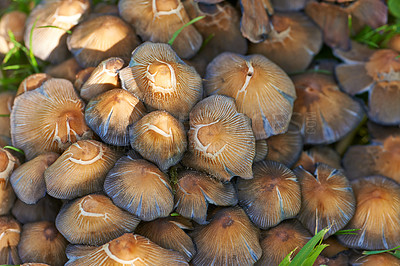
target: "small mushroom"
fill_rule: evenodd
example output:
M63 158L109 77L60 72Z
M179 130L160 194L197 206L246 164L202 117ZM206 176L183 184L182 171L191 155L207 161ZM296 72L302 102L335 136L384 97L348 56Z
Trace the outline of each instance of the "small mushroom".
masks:
M268 13L266 9L264 3L269 3L269 0L266 1L262 0L240 0L240 4L242 13L240 28L242 35L250 41L250 42L257 43L264 41L271 30L270 21L267 13L273 14L273 10L269 10Z
M0 182L2 182L2 185L7 185L8 182L11 175L15 168L19 167L19 162L7 149L1 148L0 149Z
M75 58L72 57L56 65L52 65L48 66L45 70L46 73L54 78L66 79L72 82L74 82L76 76L78 72L82 70Z
M10 216L0 216L0 264L20 264L21 262L18 253L17 246L20 241L21 227L19 223L14 219Z
M51 197L47 195L41 199L35 204L27 204L18 199L17 199L12 207L11 213L21 224L32 223L42 221L46 221L55 222L56 217L61 207L62 203L60 200Z
M30 75L23 80L20 84L16 93L16 96L18 96L28 91L34 90L34 89L38 88L43 85L44 82L52 78L51 76L45 73L38 73Z
M12 187L10 183L2 180L0 180L0 215L4 215L8 214L12 207L13 207L16 197Z
M385 139L391 136L400 136L400 124L395 126L383 126L378 124L371 121L367 122L368 131L373 139L377 140L377 141L381 142Z
M88 80L91 75L92 72L94 71L95 67L89 67L82 70L81 70L76 74L74 82L74 88L80 93L81 88L86 81Z
M391 265L396 266L400 265L400 259L389 253L384 252L384 253L370 255L364 256L366 255L358 256L354 256L350 262L352 266L366 266L387 265Z
M17 10L6 13L2 16L0 20L0 54L6 54L14 47L14 43L12 43L10 39L9 33L10 31L14 38L16 42L22 42L25 28L25 23L27 16L25 13Z
M10 131L10 117L7 115L10 115L12 107L13 107L13 103L15 95L13 92L1 92L0 95L0 114L5 116L0 116L0 135L7 136L5 137L9 137L11 136Z
M311 173L315 172L317 163L323 163L335 169L341 169L341 160L340 156L336 151L331 148L327 146L315 146L302 152L299 159L293 167L301 166L305 170Z

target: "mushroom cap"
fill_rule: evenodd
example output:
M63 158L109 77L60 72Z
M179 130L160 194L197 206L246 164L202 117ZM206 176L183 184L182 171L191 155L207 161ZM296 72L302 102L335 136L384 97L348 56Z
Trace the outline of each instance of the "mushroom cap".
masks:
M178 163L182 159L183 155L187 148L187 139L183 124L166 111L153 111L143 117L132 125L129 130L130 142L133 149L137 151L146 159L156 164L162 171L166 171L172 166Z
M267 155L269 150L268 148L268 144L266 139L259 139L261 140L256 140L255 147L255 156L253 161L254 163L262 161L266 158Z
M365 255L358 257L353 258L351 262L351 265L358 266L366 266L387 265L391 265L396 266L400 265L400 259L389 253L384 252L386 253L375 254L366 256Z
M373 139L380 141L382 141L390 136L399 136L400 134L400 125L392 126L383 126L378 124L371 121L367 122L368 131Z
M60 233L72 244L83 244L99 246L108 242L124 234L125 233L132 232L140 222L140 220L131 214L115 206L109 198L103 195L91 194L70 202L64 205L57 216L56 222L56 226Z
M235 103L232 98L221 95L215 95L206 98L201 101L194 107L190 113L190 129L188 133L188 137L189 141L188 150L183 160L184 164L190 167L207 172L213 175L218 179L222 181L228 181L234 176L239 176L247 179L253 176L251 167L255 154L255 141L253 133L251 129L250 119L236 110Z
M379 49L372 54L368 61L365 65L366 70L369 76L373 78L376 81L385 81L400 80L400 65L399 52L389 49Z
M178 252L165 249L159 246L142 236L134 234L127 233L99 247L93 246L78 245L72 246L72 245L67 248L67 256L69 260L64 266L96 265L100 266L111 265L188 265L183 256Z
M387 47L400 53L400 34L397 34L395 35L391 38L390 39L387 44Z
M271 0L273 6L275 10L282 11L298 11L304 9L305 5L311 0Z
M308 67L312 60L314 55L318 53L322 47L322 34L318 26L313 23L311 19L301 12L293 12L289 13L275 13L271 19L272 28L266 40L257 44L250 44L249 49L249 54L262 54L282 68L285 72L292 73L302 71Z
M41 87L34 90L26 92L15 99L14 106L11 113L11 132L13 145L23 150L28 160L33 158L43 152L51 151L54 152L61 152L73 143L79 140L91 138L92 133L85 123L83 114L84 104L76 94L72 85L69 81L62 79L51 79L43 83Z
M14 171L13 172L10 178L10 182L18 198L25 203L30 204L35 204L42 198L46 195L46 187L44 175L45 170L60 156L57 153L51 152L41 154L29 161L23 164Z
M85 112L85 119L88 126L106 143L118 146L129 146L129 130L128 126L137 121L146 114L146 109L143 104L133 95L127 91L122 89L112 89L114 90L107 91L95 97L87 104Z
M400 185L392 180L381 176L369 176L371 177L362 178L352 181L352 185L357 204L355 214L344 229L361 229L355 232L351 235L341 235L337 236L339 240L347 246L351 248L374 250L381 249L390 249L400 245Z
M268 265L275 266L279 265L282 260L292 251L296 249L294 253L292 258L296 255L301 248L311 239L310 233L303 227L301 223L294 219L284 221L278 225L266 231L261 231L261 238L260 242L262 249L262 254L261 259L257 261L255 265Z
M0 180L0 215L4 215L8 214L12 207L13 207L16 197L13 189L10 183L3 180Z
M26 23L24 39L26 45L29 50L29 46L36 57L54 64L55 63L59 63L66 59L69 53L68 52L66 43L67 35L67 30L69 30L79 22L86 14L89 10L90 5L89 0L57 0L55 1L43 1L33 9L27 19ZM53 27L39 28L43 26L55 26ZM35 24L35 27L32 31L32 29ZM32 43L32 48L29 44Z
M299 127L304 139L304 144L327 144L335 142L347 134L357 126L361 121L363 117L363 110L361 104L357 101L353 100L350 96L340 91L332 76L320 73L306 73L293 76L293 81L295 85L298 98L294 103L293 120Z
M302 223L311 233L315 234L324 228L329 227L329 231L325 234L324 238L326 238L344 227L354 215L356 204L354 195L350 184L346 177L341 171L319 162L314 173L308 172L300 167L296 168L294 171L299 180L301 187L301 193L302 203L298 218Z
M91 18L79 24L68 38L67 42L68 48L82 67L97 66L102 61L108 58L117 56L122 58L123 60L128 61L132 50L140 43L133 29L119 17L108 15L104 15Z
M175 187L175 204L176 212L187 218L192 219L201 225L206 223L208 205L213 204L219 206L233 206L237 204L237 197L235 189L232 183L229 182L223 183L202 172L187 170L178 174L178 181Z
M192 265L252 265L261 257L262 251L259 241L259 230L251 223L246 214L241 208L237 207L224 208L218 211L208 225L197 227L193 234L193 240L197 248L197 252L192 261Z
M81 88L86 81L88 80L92 73L95 68L96 67L89 67L79 71L76 75L74 83L74 86L77 91L78 92L80 93Z
M60 63L60 64L48 66L45 70L45 72L54 78L59 78L66 79L74 83L77 73L82 70L78 63L74 57L72 57Z
M154 0L150 1L144 0L121 0L118 4L121 17L123 18L134 27L138 35L145 41L165 43L169 42L175 33L190 21L189 16L188 16L181 0ZM188 59L194 56L200 48L203 40L201 35L193 25L187 25L178 35L172 45L173 50L182 58Z
M153 164L141 159L134 159L128 156L126 156L118 160L114 167L108 172L104 185L104 189L108 196L113 200L114 204L126 210L135 215L140 219L146 221L150 221L160 217L166 217L173 209L173 198L172 189L169 183L168 177Z
M250 42L257 43L264 41L271 30L270 21L264 4L270 1L256 0L240 0L240 5L242 13L241 23L240 24L240 29L242 33L243 37L247 38Z
M160 218L150 222L141 223L135 231L136 233L141 235L147 238L157 244L166 249L177 251L185 257L186 261L190 261L196 252L196 250L192 240L190 236L185 233L184 229L194 229L190 221L182 217L171 217Z
M31 75L30 75L23 80L20 84L17 91L16 96L18 96L24 93L25 92L33 90L42 86L44 82L52 78L51 76L45 73L36 73Z
M8 150L1 148L0 149L0 182L2 182L1 186L2 184L7 185L7 183L13 171L19 166L19 162L18 161Z
M254 164L253 168L254 178L249 180L237 179L237 186L239 203L243 208L252 222L260 228L264 229L275 226L284 220L295 217L299 212L301 204L301 198L300 185L294 173L287 167L280 163L272 161L265 161Z
M63 202L59 200L46 195L45 197L41 199L35 204L27 204L18 199L17 199L12 207L11 213L21 224L32 223L42 221L47 221L54 222Z
M20 224L14 219L10 216L1 216L0 219L0 264L20 264L21 262L18 255L17 246L20 240L21 228Z
M123 59L116 57L112 57L103 61L92 71L90 76L82 86L80 89L80 95L84 100L88 101L104 92L115 88L120 87L118 75L118 71L123 67L124 63Z
M138 47L133 51L131 60L128 68L125 68L120 71L120 77L123 88L131 92L148 106L155 109L161 109L169 112L180 120L186 120L191 109L201 98L203 93L201 77L197 73L194 68L187 65L179 58L169 45L160 43L154 43L146 42Z
M50 265L57 266L65 265L64 264L67 260L65 252L68 242L57 230L53 222L42 221L40 222L25 224L23 228L20 241L18 245L18 252L23 263L34 261L35 262L46 263Z
M296 98L296 94L293 83L284 71L275 64L262 55L256 55L244 56L237 54L227 52L221 54L214 59L207 67L204 86L207 95L217 94L221 94L235 98L238 111L243 113L249 117L252 121L252 126L256 139L264 139L270 136L283 133L287 131L292 113L293 107L293 103Z
M399 125L400 123L400 80L395 80L393 81L386 81L378 82L372 89L369 95L368 104L368 117L373 121L380 124L387 125ZM400 79L400 68L398 73Z
M10 30L14 37L17 42L22 42L23 38L25 26L25 22L27 17L26 13L16 10L3 14L0 20L0 54L5 54L11 50L15 45L10 41L9 32Z
M331 148L327 146L315 146L302 152L299 159L293 167L301 166L305 170L311 173L315 172L317 163L322 163L334 168L335 169L341 169L341 160L340 156L336 151Z
M5 115L9 115L11 112L15 95L15 93L11 92L1 92L0 95L0 114ZM0 135L6 136L9 137L11 136L10 131L10 117L6 116L2 117L0 117Z

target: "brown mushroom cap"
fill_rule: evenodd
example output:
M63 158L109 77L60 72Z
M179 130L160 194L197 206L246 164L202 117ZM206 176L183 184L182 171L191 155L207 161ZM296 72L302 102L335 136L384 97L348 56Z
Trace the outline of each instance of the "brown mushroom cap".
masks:
M145 41L167 43L173 36L177 30L178 30L190 20L181 1L182 0L154 0L150 1L144 0L121 0L118 5L121 16L133 26L140 37ZM202 43L202 38L200 34L193 25L189 25L181 31L173 43L172 47L180 57L185 59L193 57L201 47Z
M91 18L81 23L75 28L67 40L68 48L82 67L97 66L102 61L108 58L117 56L128 62L129 60L130 54L135 47L140 43L133 29L128 24L118 17L109 15L104 15Z
M15 46L10 40L9 33L11 30L12 34L17 42L21 42L23 39L24 31L25 27L25 23L27 16L25 13L17 10L6 13L2 16L0 20L0 54L5 54Z
M1 216L0 219L0 264L20 264L21 261L18 254L17 247L20 240L21 228L20 224L14 219L10 216Z
M145 115L146 109L143 104L133 95L127 91L122 89L113 89L95 97L87 104L85 112L85 119L89 127L106 143L118 146L129 146L129 131L128 126L137 121Z
M203 173L195 171L188 171L190 170L179 173L178 178L178 182L175 186L175 204L176 212L187 218L192 219L200 224L206 224L207 210L209 204L213 204L219 206L232 206L237 204L237 196L233 185L229 182L223 183Z
M11 136L10 131L10 119L11 118L6 115L10 115L12 107L13 107L13 103L15 95L13 92L1 92L0 95L0 114L5 115L7 116L1 117L0 118L0 135L6 136L9 137Z
M293 167L297 167L300 166L307 171L311 173L315 172L317 163L323 163L332 167L335 169L341 169L341 160L340 156L336 151L331 148L327 146L315 146L307 150L302 152L299 159Z
M250 44L249 49L249 54L262 54L282 68L285 72L292 73L305 70L311 62L313 56L319 52L322 46L322 34L320 30L307 16L300 12L293 12L289 13L275 13L271 20L272 28L266 40L257 44Z
M187 139L183 124L167 112L163 111L155 111L146 115L130 127L129 131L130 141L132 148L139 152L144 158L156 164L162 171L166 171L170 167L178 163L182 159L183 155L187 148Z
M114 204L126 210L140 218L141 220L148 221L161 217L165 217L169 215L173 209L173 198L172 189L169 183L168 177L153 164L144 160L138 159L134 159L128 156L125 156L118 160L114 167L108 172L104 185L104 189L108 196L113 200Z
M19 162L8 150L1 148L0 149L0 182L3 182L3 184L7 184L11 175L15 168L19 167Z
M399 266L400 264L400 259L391 254L387 253L382 253L380 254L376 254L365 256L366 255L354 257L351 261L351 265L358 266L371 266L384 265L388 265Z
M294 173L287 167L280 163L272 161L265 161L254 164L253 168L254 178L249 180L238 179L237 184L239 204L241 205L253 223L263 229L275 226L284 220L295 217L299 212L301 204L301 199L300 186Z
M65 252L68 242L57 230L55 226L52 222L42 221L40 222L25 224L22 229L21 239L18 245L18 251L22 262L37 262L46 263L53 266L63 266L67 259Z
M46 195L45 197L41 199L35 204L27 204L18 199L17 199L12 207L11 213L21 224L32 223L42 221L47 221L54 222L63 202L59 200Z
M267 140L265 139L259 139L261 140L256 140L255 147L255 156L253 161L254 163L262 161L265 159L268 153L268 147Z
M400 77L400 65L399 52L389 49L380 49L373 53L369 60L366 64L365 67L367 71L368 75L377 81L385 81L398 80Z
M190 114L190 129L188 133L189 144L188 151L183 160L184 164L197 169L208 172L223 181L228 181L234 176L239 176L246 179L251 178L253 174L251 167L255 154L255 141L249 118L236 111L235 103L232 98L221 95L215 95L206 98L199 102L192 110Z
M344 227L354 215L356 204L353 192L349 182L342 172L327 165L319 163L314 173L310 173L298 166L294 171L299 180L301 187L301 193L302 203L298 218L302 223L311 233L315 234L328 226L329 230L324 237L326 238Z
M259 230L251 223L246 214L241 208L237 207L224 208L218 211L208 225L198 227L193 234L193 239L197 248L197 252L192 261L192 265L251 265L257 261L261 256L262 250L259 241Z
M262 0L240 0L240 4L242 13L240 28L242 35L250 41L250 42L257 43L264 41L270 32L271 28L268 13L273 13L272 9L267 13L265 6L265 3L269 2L269 0L266 1Z
M40 153L50 151L57 152L61 152L74 142L83 139L87 139L91 137L92 133L85 123L83 114L84 104L76 94L72 85L69 81L61 79L50 79L44 83L40 88L25 93L16 98L13 109L11 113L11 128L13 145L25 151L27 159L31 159Z
M38 73L30 75L23 80L20 84L17 91L16 96L18 96L24 93L25 92L33 90L40 87L43 83L51 78L51 76L45 73Z
M378 82L372 89L369 95L368 106L368 115L371 120L380 124L389 125L400 125L400 80L395 80L393 81L388 81ZM400 68L398 74L400 79Z
M58 215L56 221L56 227L65 238L72 244L85 244L98 246L106 243L128 232L133 232L140 220L131 214L118 208L112 202L109 198L103 195L92 194L70 202L63 206Z
M76 74L74 82L74 86L76 90L80 93L81 88L86 81L88 80L91 75L91 74L95 68L96 67L89 67L82 70L81 70Z
M102 191L107 172L112 168L119 157L119 154L104 144L100 142L92 140L82 140L73 144L46 170L44 175L48 194L56 198L63 199L71 199L91 193Z
M352 182L353 190L357 201L356 211L353 217L343 230L352 229L361 229L356 231L351 235L341 235L337 236L339 240L347 246L352 248L373 250L382 249L390 249L400 245L400 188L399 184L387 178L379 176L372 176L364 178L360 178Z
M120 237L113 240L99 247L79 245L71 246L67 247L67 256L69 260L64 266L99 265L97 266L115 265L188 265L184 258L180 253L162 248L144 237L139 235L126 233Z
M8 214L12 207L13 207L16 197L12 187L10 183L6 181L2 180L0 180L0 215L4 215Z
M64 61L57 65L52 65L48 66L45 70L45 72L54 78L57 78L66 79L74 83L77 73L82 70L75 58L72 57Z
M154 43L146 42L134 50L129 66L120 71L120 77L123 88L131 92L148 106L155 109L161 109L167 111L182 121L187 119L189 113L193 106L201 99L203 92L201 79L194 69L183 62L172 49L169 45L160 43Z
M298 11L304 8L307 2L311 1L309 0L271 0L273 6L275 10L282 11Z
M379 141L382 141L387 138L391 136L400 136L400 125L394 126L383 126L378 124L371 121L367 122L368 131L373 139L375 139Z
M296 98L296 94L293 83L284 71L268 59L261 55L256 55L244 56L237 54L227 52L218 56L208 65L205 80L205 90L207 95L220 94L235 98L238 111L243 113L249 117L252 121L252 126L256 139L264 139L270 136L283 133L287 131L292 113L293 107L293 103Z

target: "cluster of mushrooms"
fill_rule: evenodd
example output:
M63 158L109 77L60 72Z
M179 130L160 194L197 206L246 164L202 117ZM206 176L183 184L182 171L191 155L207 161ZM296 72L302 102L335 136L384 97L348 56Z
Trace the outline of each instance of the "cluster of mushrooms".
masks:
M239 1L203 0L119 0L118 5L99 4L94 6L87 0L43 0L29 15L16 11L4 14L0 21L0 53L4 54L14 47L8 35L11 30L17 41L23 41L37 59L51 63L45 72L27 76L16 92L0 92L0 135L0 177L0 264L49 265L277 265L294 249L293 257L320 229L330 228L323 242L329 244L314 265L400 265L399 259L386 253L362 257L361 251L390 249L400 245L400 35L394 36L385 49L373 49L349 39L348 17L352 18L354 32L366 25L376 28L387 23L387 6L383 0L243 0ZM366 118L373 140L370 145L350 145L343 157L330 144L343 143ZM324 43L331 48L337 60L312 60ZM205 17L180 31L172 45L166 44L181 27L198 16ZM352 233L335 235L338 230L356 229ZM362 101L356 94L367 95L368 100ZM11 147L23 150L23 155Z

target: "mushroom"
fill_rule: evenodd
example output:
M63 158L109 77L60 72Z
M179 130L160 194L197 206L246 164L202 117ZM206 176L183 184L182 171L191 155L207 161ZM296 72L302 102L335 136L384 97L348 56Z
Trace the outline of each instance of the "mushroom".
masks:
M311 0L271 0L273 6L275 10L282 11L299 11L303 9L304 9L305 5Z
M55 152L61 152L73 143L79 140L91 138L92 133L85 123L83 114L84 104L76 94L72 85L69 81L62 79L50 79L43 83L41 87L35 90L26 92L15 99L14 106L11 113L11 133L12 141L14 146L23 150L28 160L29 160L41 153L50 151Z
M16 93L16 96L18 96L28 91L34 90L34 89L38 88L43 85L44 82L52 78L51 76L45 73L37 73L30 75L23 80L20 84Z
M81 245L69 246L67 249L67 256L69 260L64 266L96 265L98 266L115 265L184 265L188 265L184 257L178 252L165 249L157 245L148 239L142 236L134 234L127 233L99 247L93 246Z
M183 159L183 163L188 166L200 170L205 171L211 174L221 181L228 181L234 176L239 176L246 179L250 179L253 175L251 167L255 154L255 141L253 133L251 129L250 119L243 114L237 112L234 100L230 97L219 95L215 95L206 98L201 101L194 107L190 113L190 129L188 133L189 144L188 151Z
M0 135L4 136L9 137L11 136L10 131L10 117L7 115L10 115L13 104L15 93L11 92L0 92L0 114L3 116L0 116Z
M17 246L20 241L21 227L19 223L14 219L10 216L0 216L0 264L20 264L21 262L18 253Z
M0 215L4 215L8 214L12 207L13 207L16 197L14 192L10 183L2 180L0 182Z
M311 173L315 172L317 163L323 163L335 169L341 169L341 160L340 156L336 151L331 148L327 146L315 146L302 152L299 159L293 167L301 166L305 170Z
M9 31L17 42L22 42L25 28L25 23L27 16L25 13L17 10L6 13L2 16L0 20L0 54L6 54L14 47L14 43L10 40Z
M262 55L256 55L244 56L237 54L227 52L221 54L214 59L207 67L204 85L205 89L207 95L221 94L235 98L236 106L239 112L243 113L249 117L252 121L252 129L257 140L286 132L288 128L293 109L293 103L296 98L296 92L293 83L284 71L275 64Z
M81 88L86 81L88 80L95 68L96 67L90 67L83 69L78 72L75 77L74 84L74 88L80 93Z
M75 58L72 57L56 65L52 65L48 66L45 70L46 73L54 78L66 79L72 82L74 82L76 76L78 72L82 70Z
M139 152L142 157L154 163L163 171L178 163L182 159L183 155L187 148L187 139L183 124L166 111L153 111L143 117L132 125L129 130L130 142L133 149Z
M104 60L111 57L119 57L128 62L131 51L140 43L133 29L125 22L120 18L116 16L106 15L91 18L79 24L68 37L67 42L68 48L78 62L80 66L84 67L97 66Z
M261 140L256 140L255 147L255 156L253 161L254 163L262 161L265 159L268 153L268 147L267 140L265 139L259 139Z
M380 142L387 138L391 136L400 136L400 124L395 126L383 126L370 121L367 122L368 131L373 139L378 140L376 141Z
M83 140L75 143L68 147L60 157L49 167L45 171L44 175L48 194L56 198L63 199L71 199L91 193L102 191L107 172L112 168L119 157L119 153L102 143L94 140Z
M201 77L196 73L194 68L187 65L179 58L169 45L160 43L154 43L146 42L138 47L133 51L131 60L128 67L121 70L119 74L123 88L131 92L146 104L149 108L159 109L167 111L182 121L187 120L189 113L192 108L201 98L203 93Z
M204 173L190 170L186 170L178 174L178 180L175 186L175 204L176 212L187 218L191 219L200 224L206 224L208 204L213 204L219 206L233 206L237 204L237 197L235 189L231 182L227 182L223 183Z
M18 199L17 199L12 207L11 213L21 224L32 223L42 221L46 221L55 222L56 217L61 207L62 203L60 200L51 197L47 195L41 199L35 204L27 204Z
M272 15L273 11L272 7L270 4L270 0L240 0L240 4L242 15L240 26L241 31L243 36L249 40L250 42L257 43L264 41L271 30L270 22L268 14ZM268 6L265 5L268 4Z
M109 198L103 195L97 194L91 194L67 203L61 209L56 219L56 226L60 233L72 244L83 244L99 246L108 242L124 234L125 233L132 232L141 221L131 214L115 206Z
M278 225L283 220L295 217L299 212L301 204L301 199L300 186L294 173L287 167L280 163L272 161L265 161L254 164L253 168L254 178L249 180L237 179L237 186L239 203L247 214L252 222L260 228L265 229Z
M169 42L177 31L181 30L172 44L172 49L177 53L179 57L187 59L193 57L201 47L203 41L200 34L193 25L188 25L182 29L182 27L189 22L189 16L188 16L181 0L154 0L150 1L144 0L121 0L118 4L120 15L129 23L134 27L138 35L145 41L165 43Z
M384 252L386 253L381 253L365 256L366 255L352 257L353 258L350 263L354 266L366 266L387 265L391 265L395 266L400 265L400 259L389 253Z

